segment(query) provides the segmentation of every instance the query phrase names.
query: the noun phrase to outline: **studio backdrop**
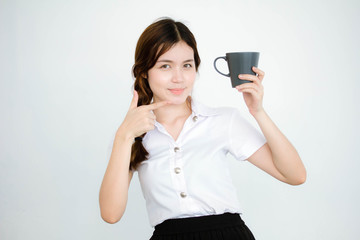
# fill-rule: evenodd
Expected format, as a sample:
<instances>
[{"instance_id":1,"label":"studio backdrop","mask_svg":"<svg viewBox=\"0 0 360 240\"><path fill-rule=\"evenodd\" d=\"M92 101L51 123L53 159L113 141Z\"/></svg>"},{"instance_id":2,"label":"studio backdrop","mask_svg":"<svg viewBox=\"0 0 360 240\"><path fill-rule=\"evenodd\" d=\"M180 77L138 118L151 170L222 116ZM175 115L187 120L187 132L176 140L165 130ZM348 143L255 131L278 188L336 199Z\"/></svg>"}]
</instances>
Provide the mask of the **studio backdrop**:
<instances>
[{"instance_id":1,"label":"studio backdrop","mask_svg":"<svg viewBox=\"0 0 360 240\"><path fill-rule=\"evenodd\" d=\"M282 240L356 239L360 234L357 224L360 220L359 133L359 79L360 5L358 1L296 1L290 0L264 1L229 0L169 1L120 1L0 0L0 100L1 113L0 156L0 240L75 239L149 239L153 231L150 226L137 174L134 174L130 187L127 208L121 220L115 224L106 223L100 216L99 190L109 159L113 137L125 116L132 98L134 53L137 40L144 29L158 18L166 16L185 23L196 36L201 62L192 97L211 106L229 106L238 108L246 119L258 128L256 122L247 110L242 95L231 87L230 79L218 74L213 67L213 59L228 52L245 51L260 51L259 66L265 73L263 106L270 117L296 148L307 169L307 181L299 186L291 186L279 181L247 162L237 161L229 155L228 160L241 205L244 210L242 217L258 240ZM226 72L226 63L219 63L219 68Z\"/></svg>"}]
</instances>

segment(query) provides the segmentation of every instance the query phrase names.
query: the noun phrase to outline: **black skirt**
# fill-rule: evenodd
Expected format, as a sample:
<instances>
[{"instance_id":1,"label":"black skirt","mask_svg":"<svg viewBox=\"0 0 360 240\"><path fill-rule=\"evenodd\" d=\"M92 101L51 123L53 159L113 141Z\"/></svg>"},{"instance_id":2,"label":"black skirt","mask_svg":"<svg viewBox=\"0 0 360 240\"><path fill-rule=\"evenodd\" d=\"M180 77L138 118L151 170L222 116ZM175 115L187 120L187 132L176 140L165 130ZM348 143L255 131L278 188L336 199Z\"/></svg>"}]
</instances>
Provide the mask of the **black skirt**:
<instances>
[{"instance_id":1,"label":"black skirt","mask_svg":"<svg viewBox=\"0 0 360 240\"><path fill-rule=\"evenodd\" d=\"M212 215L196 217L169 219L155 226L155 229L150 240L253 240L255 239L249 228L245 224L239 214L231 213L225 213L218 215Z\"/></svg>"}]
</instances>

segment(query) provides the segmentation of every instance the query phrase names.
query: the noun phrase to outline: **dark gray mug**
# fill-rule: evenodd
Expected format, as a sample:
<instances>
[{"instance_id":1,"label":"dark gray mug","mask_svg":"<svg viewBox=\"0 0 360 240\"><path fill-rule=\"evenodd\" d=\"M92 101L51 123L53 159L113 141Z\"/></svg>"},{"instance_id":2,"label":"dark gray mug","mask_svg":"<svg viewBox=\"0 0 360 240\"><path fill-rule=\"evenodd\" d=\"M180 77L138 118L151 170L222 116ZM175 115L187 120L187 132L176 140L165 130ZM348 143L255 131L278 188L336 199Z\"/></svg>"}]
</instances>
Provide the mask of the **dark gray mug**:
<instances>
[{"instance_id":1,"label":"dark gray mug","mask_svg":"<svg viewBox=\"0 0 360 240\"><path fill-rule=\"evenodd\" d=\"M233 52L229 53L226 53L226 56L218 57L214 60L214 67L217 72L227 77L230 77L232 86L234 88L239 85L245 83L251 82L253 81L243 80L238 78L239 73L240 74L247 74L256 75L256 73L252 71L252 66L258 67L258 62L260 53L258 52ZM219 59L223 59L227 62L229 70L229 74L225 74L219 71L216 66L216 61Z\"/></svg>"}]
</instances>

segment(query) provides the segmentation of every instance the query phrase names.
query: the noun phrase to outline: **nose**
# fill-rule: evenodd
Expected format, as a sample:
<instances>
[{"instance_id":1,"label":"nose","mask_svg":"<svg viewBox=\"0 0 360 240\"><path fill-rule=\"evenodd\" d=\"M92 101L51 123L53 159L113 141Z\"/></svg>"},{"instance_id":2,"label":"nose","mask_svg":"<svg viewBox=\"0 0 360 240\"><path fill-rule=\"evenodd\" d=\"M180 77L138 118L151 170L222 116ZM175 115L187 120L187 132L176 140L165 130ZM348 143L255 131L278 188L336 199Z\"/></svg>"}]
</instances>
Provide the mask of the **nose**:
<instances>
[{"instance_id":1,"label":"nose","mask_svg":"<svg viewBox=\"0 0 360 240\"><path fill-rule=\"evenodd\" d=\"M181 68L175 68L173 72L172 81L175 82L182 82L183 80L183 73Z\"/></svg>"}]
</instances>

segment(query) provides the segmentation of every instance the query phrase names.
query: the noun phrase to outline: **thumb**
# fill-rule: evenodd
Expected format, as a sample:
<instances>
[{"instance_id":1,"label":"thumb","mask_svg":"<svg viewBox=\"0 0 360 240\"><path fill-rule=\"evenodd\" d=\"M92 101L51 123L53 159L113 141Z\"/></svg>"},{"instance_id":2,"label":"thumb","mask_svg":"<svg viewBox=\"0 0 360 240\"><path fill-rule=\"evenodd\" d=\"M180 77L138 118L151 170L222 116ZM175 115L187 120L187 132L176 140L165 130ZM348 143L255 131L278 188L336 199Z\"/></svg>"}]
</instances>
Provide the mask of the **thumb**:
<instances>
[{"instance_id":1,"label":"thumb","mask_svg":"<svg viewBox=\"0 0 360 240\"><path fill-rule=\"evenodd\" d=\"M137 108L138 100L138 94L136 90L134 90L133 97L131 102L130 107L129 109L133 109Z\"/></svg>"}]
</instances>

